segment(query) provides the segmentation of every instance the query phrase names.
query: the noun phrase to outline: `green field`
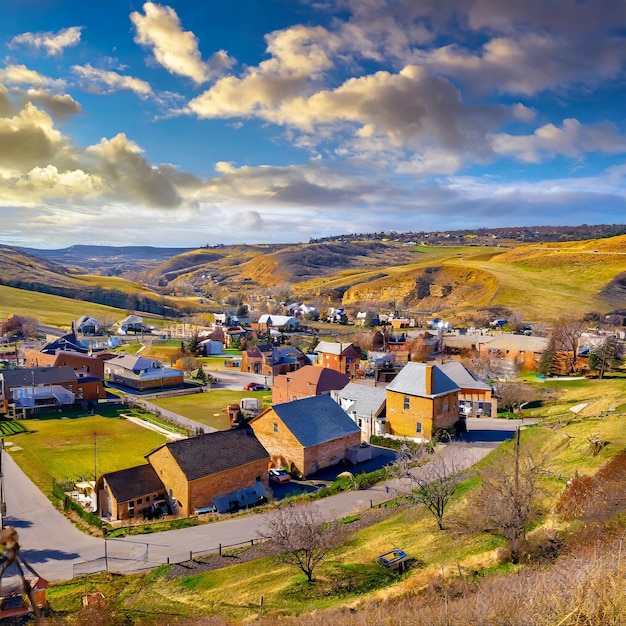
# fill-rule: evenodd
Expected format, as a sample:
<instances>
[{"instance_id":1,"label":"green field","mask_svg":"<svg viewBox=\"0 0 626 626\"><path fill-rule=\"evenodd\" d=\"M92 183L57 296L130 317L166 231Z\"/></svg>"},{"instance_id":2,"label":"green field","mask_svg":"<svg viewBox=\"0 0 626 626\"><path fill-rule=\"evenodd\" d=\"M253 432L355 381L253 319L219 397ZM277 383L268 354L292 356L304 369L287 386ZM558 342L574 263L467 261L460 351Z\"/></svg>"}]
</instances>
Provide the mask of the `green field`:
<instances>
[{"instance_id":1,"label":"green field","mask_svg":"<svg viewBox=\"0 0 626 626\"><path fill-rule=\"evenodd\" d=\"M27 432L11 435L10 440L14 446L7 446L7 450L20 467L45 494L50 494L52 479L76 479L81 476L94 477L94 442L95 440L97 475L145 463L144 455L167 440L163 435L141 427L115 415L107 417L100 415L77 417L53 417L46 419L31 419L21 422L28 428Z\"/></svg>"},{"instance_id":2,"label":"green field","mask_svg":"<svg viewBox=\"0 0 626 626\"><path fill-rule=\"evenodd\" d=\"M156 405L203 424L222 430L230 428L229 418L224 410L229 404L239 403L242 398L249 397L257 397L262 399L264 406L271 406L271 392L265 391L239 391L224 389L217 389L203 393L152 400Z\"/></svg>"},{"instance_id":3,"label":"green field","mask_svg":"<svg viewBox=\"0 0 626 626\"><path fill-rule=\"evenodd\" d=\"M117 320L122 319L127 315L127 311L110 307L63 297L46 294L3 286L0 286L0 317L5 320L9 314L35 318L40 324L69 329L72 323L82 315L88 315L96 317L112 317Z\"/></svg>"}]
</instances>

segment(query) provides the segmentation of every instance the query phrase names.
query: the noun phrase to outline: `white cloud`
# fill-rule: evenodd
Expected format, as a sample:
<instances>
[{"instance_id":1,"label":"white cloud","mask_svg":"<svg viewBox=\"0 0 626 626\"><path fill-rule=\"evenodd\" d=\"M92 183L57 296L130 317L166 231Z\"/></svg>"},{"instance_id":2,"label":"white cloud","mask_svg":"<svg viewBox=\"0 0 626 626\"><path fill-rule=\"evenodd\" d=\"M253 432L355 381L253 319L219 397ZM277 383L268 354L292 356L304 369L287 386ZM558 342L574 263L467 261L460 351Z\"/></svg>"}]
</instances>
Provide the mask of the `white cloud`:
<instances>
[{"instance_id":1,"label":"white cloud","mask_svg":"<svg viewBox=\"0 0 626 626\"><path fill-rule=\"evenodd\" d=\"M23 65L11 64L0 70L0 80L8 85L26 85L34 87L45 87L59 89L63 89L66 85L66 81L62 79L53 79L42 74Z\"/></svg>"},{"instance_id":2,"label":"white cloud","mask_svg":"<svg viewBox=\"0 0 626 626\"><path fill-rule=\"evenodd\" d=\"M171 73L189 78L196 83L200 84L221 73L232 66L234 62L224 50L217 51L207 62L202 60L197 39L192 32L183 30L178 16L174 10L170 7L148 2L143 5L144 15L136 11L130 14L130 18L137 30L135 42L151 49L157 62Z\"/></svg>"},{"instance_id":3,"label":"white cloud","mask_svg":"<svg viewBox=\"0 0 626 626\"><path fill-rule=\"evenodd\" d=\"M68 47L76 46L80 42L82 27L77 26L61 29L57 33L47 32L27 32L14 37L9 44L11 48L17 45L25 45L37 49L44 49L48 56L54 56L59 55Z\"/></svg>"},{"instance_id":4,"label":"white cloud","mask_svg":"<svg viewBox=\"0 0 626 626\"><path fill-rule=\"evenodd\" d=\"M94 68L89 63L83 66L75 65L72 68L73 72L88 83L98 87L106 92L113 92L121 89L126 90L130 90L142 98L146 98L153 95L152 87L144 80L129 76L125 76L113 71Z\"/></svg>"},{"instance_id":5,"label":"white cloud","mask_svg":"<svg viewBox=\"0 0 626 626\"><path fill-rule=\"evenodd\" d=\"M536 163L541 162L543 158L559 155L581 159L586 153L597 152L608 154L626 153L626 136L621 134L615 126L607 122L594 124L584 125L575 119L565 119L560 128L551 123L540 127L531 135L513 135L502 133L494 135L493 142L494 151L500 155L511 156L526 162Z\"/></svg>"}]
</instances>

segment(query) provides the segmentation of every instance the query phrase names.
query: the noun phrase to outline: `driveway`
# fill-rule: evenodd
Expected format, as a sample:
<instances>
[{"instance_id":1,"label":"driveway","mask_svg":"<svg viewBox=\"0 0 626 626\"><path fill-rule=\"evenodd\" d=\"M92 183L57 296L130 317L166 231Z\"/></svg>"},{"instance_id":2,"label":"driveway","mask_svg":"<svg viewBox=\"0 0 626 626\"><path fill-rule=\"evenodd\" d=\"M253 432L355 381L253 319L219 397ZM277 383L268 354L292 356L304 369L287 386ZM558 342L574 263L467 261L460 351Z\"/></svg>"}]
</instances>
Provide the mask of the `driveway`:
<instances>
[{"instance_id":1,"label":"driveway","mask_svg":"<svg viewBox=\"0 0 626 626\"><path fill-rule=\"evenodd\" d=\"M20 534L21 553L29 564L42 576L53 582L72 578L74 574L101 570L106 555L110 569L126 572L145 570L166 562L177 562L189 559L190 553L215 552L222 546L241 544L256 539L264 530L265 514L250 514L204 525L154 534L138 535L112 540L106 540L87 536L80 532L62 515L53 506L25 475L7 453L3 453L3 463L7 509L5 524L14 526ZM504 439L512 437L520 421L481 419L468 421L468 440L459 444L442 445L438 453L445 458L454 459L457 466L470 467L499 445ZM391 480L368 489L341 493L306 505L317 511L328 520L341 518L393 498L395 494L408 491L412 482L406 478ZM427 472L428 464L414 472Z\"/></svg>"}]
</instances>

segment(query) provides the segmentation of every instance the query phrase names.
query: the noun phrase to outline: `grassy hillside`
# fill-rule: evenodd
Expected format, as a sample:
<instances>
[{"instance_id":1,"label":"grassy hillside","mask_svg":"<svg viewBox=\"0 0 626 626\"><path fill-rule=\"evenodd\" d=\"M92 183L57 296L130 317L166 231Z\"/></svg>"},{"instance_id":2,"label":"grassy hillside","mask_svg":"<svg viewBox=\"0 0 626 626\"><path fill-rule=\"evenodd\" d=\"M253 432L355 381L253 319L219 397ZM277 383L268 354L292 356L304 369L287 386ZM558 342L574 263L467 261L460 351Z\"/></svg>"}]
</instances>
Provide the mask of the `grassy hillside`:
<instances>
[{"instance_id":1,"label":"grassy hillside","mask_svg":"<svg viewBox=\"0 0 626 626\"><path fill-rule=\"evenodd\" d=\"M474 475L462 484L446 513L447 530L439 531L433 517L421 506L408 505L352 516L343 521L351 537L318 567L315 584L308 584L302 575L268 555L247 562L241 550L207 561L220 568L204 573L185 574L187 567L175 568L163 567L145 576L119 577L99 576L54 587L50 593L54 610L72 613L78 611L85 586L103 592L109 600L105 610L149 623L172 623L175 618L187 618L187 624L201 623L201 616L213 614L215 624L246 623L254 619L267 626L280 623L296 625L325 624L449 624L453 623L562 624L617 625L626 615L626 601L620 593L620 572L615 568L620 539L626 526L624 501L613 508L590 506L595 492L587 492L590 519L583 528L580 516L570 517L555 511L567 490L565 482L575 472L581 477L600 476L599 469L611 466L611 474L603 470L600 494L615 493L622 473L626 479L626 431L622 426L623 414L601 418L575 418L568 424L548 423L523 430L522 445L542 459L535 521L528 529L528 556L517 566L507 561L503 537L467 526L463 520L481 481ZM397 577L376 564L376 556L396 546L404 549L414 560L410 571ZM498 467L502 456L512 453L513 442L509 442L480 462L481 470ZM587 441L600 428L608 443L598 455ZM264 618L260 619L260 597L264 597Z\"/></svg>"},{"instance_id":2,"label":"grassy hillside","mask_svg":"<svg viewBox=\"0 0 626 626\"><path fill-rule=\"evenodd\" d=\"M203 310L197 303L167 298L138 283L121 278L95 275L78 275L63 267L17 249L0 245L0 265L2 269L0 276L0 285L21 289L42 294L60 296L126 310L137 310L159 315L181 310L192 312ZM34 317L34 313L29 314Z\"/></svg>"},{"instance_id":3,"label":"grassy hillside","mask_svg":"<svg viewBox=\"0 0 626 626\"><path fill-rule=\"evenodd\" d=\"M174 256L142 275L147 284L164 286L177 293L193 294L198 289L214 298L209 304L216 308L229 296L240 300L248 295L265 296L273 290L290 291L295 299L316 299L328 306L344 305L354 308L395 306L403 309L434 311L453 317L487 306L506 307L531 319L551 319L574 312L610 311L623 305L626 298L626 234L610 238L575 242L516 244L508 247L430 245L417 246L391 241L339 241L291 245L242 245L193 250ZM139 284L119 278L78 275L19 251L0 247L0 260L7 268L2 277L4 284L60 294L123 308L162 313L165 306L200 311L200 303L178 297L167 299Z\"/></svg>"},{"instance_id":4,"label":"grassy hillside","mask_svg":"<svg viewBox=\"0 0 626 626\"><path fill-rule=\"evenodd\" d=\"M127 315L125 310L69 298L9 287L0 285L0 317L5 320L9 314L35 318L40 324L67 329L71 328L71 322L77 319L82 315L89 315L98 318L106 318L121 319Z\"/></svg>"}]
</instances>

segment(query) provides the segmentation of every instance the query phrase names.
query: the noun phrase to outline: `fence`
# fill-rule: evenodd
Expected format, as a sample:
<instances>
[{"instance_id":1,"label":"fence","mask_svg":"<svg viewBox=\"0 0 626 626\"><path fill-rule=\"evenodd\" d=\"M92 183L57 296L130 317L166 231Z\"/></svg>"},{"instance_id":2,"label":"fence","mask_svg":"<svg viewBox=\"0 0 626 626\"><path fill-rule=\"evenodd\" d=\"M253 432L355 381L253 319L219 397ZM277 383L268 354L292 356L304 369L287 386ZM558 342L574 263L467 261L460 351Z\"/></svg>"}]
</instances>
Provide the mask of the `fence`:
<instances>
[{"instance_id":1,"label":"fence","mask_svg":"<svg viewBox=\"0 0 626 626\"><path fill-rule=\"evenodd\" d=\"M268 541L271 537L258 537L234 544L220 544L216 547L206 549L199 551L184 551L164 545L117 539L104 539L104 555L96 559L73 564L73 578L103 572L108 572L121 574L136 573L152 569L164 564L178 564L194 560L204 556L217 555L222 556L224 552L228 550L254 546Z\"/></svg>"}]
</instances>

